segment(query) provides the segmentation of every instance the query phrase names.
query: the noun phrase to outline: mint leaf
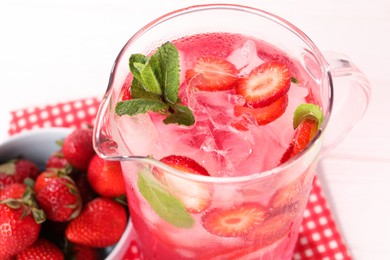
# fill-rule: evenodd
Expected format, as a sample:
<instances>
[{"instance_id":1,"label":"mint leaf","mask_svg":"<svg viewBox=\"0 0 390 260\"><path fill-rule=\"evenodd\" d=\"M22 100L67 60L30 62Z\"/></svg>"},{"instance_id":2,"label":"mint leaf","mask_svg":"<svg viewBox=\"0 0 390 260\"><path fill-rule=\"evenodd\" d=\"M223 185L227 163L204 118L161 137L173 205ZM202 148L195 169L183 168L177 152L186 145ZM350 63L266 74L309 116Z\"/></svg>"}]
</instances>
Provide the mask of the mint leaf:
<instances>
[{"instance_id":1,"label":"mint leaf","mask_svg":"<svg viewBox=\"0 0 390 260\"><path fill-rule=\"evenodd\" d=\"M136 99L132 99L118 102L115 108L115 110L116 114L120 116L125 115L133 116L139 114L145 113L149 111L158 112L163 112L167 110L168 109L168 105L160 101L147 99L143 98L140 98Z\"/></svg>"},{"instance_id":2,"label":"mint leaf","mask_svg":"<svg viewBox=\"0 0 390 260\"><path fill-rule=\"evenodd\" d=\"M159 81L157 79L149 62L145 64L139 63L138 62L133 64L134 68L139 71L140 77L140 81L145 89L150 92L155 94L159 94L159 96L162 92Z\"/></svg>"},{"instance_id":3,"label":"mint leaf","mask_svg":"<svg viewBox=\"0 0 390 260\"><path fill-rule=\"evenodd\" d=\"M159 100L160 102L160 95L152 93L146 90L140 82L140 81L135 78L133 78L132 84L130 89L132 98L134 99L143 98L154 100Z\"/></svg>"},{"instance_id":4,"label":"mint leaf","mask_svg":"<svg viewBox=\"0 0 390 260\"><path fill-rule=\"evenodd\" d=\"M146 56L142 54L134 54L130 56L129 63L130 70L133 74L134 78L135 79L142 83L142 84L146 91L157 94L161 94L162 92L160 84L154 73L152 66L149 63L149 58Z\"/></svg>"},{"instance_id":5,"label":"mint leaf","mask_svg":"<svg viewBox=\"0 0 390 260\"><path fill-rule=\"evenodd\" d=\"M160 62L158 59L156 54L154 54L154 55L150 57L149 61L148 61L153 70L154 74L162 89L162 92L160 93L162 98L165 100L163 91L165 87L164 85L162 71ZM158 52L159 51L155 52L158 53Z\"/></svg>"},{"instance_id":6,"label":"mint leaf","mask_svg":"<svg viewBox=\"0 0 390 260\"><path fill-rule=\"evenodd\" d=\"M161 75L161 84L163 87L164 96L165 100L174 105L177 101L180 84L180 76L179 55L177 50L175 46L171 43L167 42L160 47L155 54L150 60L155 59L158 61L153 61L153 64L158 64Z\"/></svg>"},{"instance_id":7,"label":"mint leaf","mask_svg":"<svg viewBox=\"0 0 390 260\"><path fill-rule=\"evenodd\" d=\"M317 105L309 103L303 103L298 106L294 112L293 123L294 130L295 129L299 126L301 122L307 119L309 119L317 121L318 125L319 128L322 123L323 119L323 114L321 108Z\"/></svg>"},{"instance_id":8,"label":"mint leaf","mask_svg":"<svg viewBox=\"0 0 390 260\"><path fill-rule=\"evenodd\" d=\"M146 64L148 60L148 57L142 54L133 54L130 56L129 63L129 68L133 75L133 77L140 81L142 81L140 71L133 65L138 63L145 64Z\"/></svg>"},{"instance_id":9,"label":"mint leaf","mask_svg":"<svg viewBox=\"0 0 390 260\"><path fill-rule=\"evenodd\" d=\"M166 191L153 179L147 173L139 172L138 175L138 189L142 195L159 217L171 224L177 227L182 228L191 228L194 224L194 220L192 216L188 213L183 203L178 199Z\"/></svg>"},{"instance_id":10,"label":"mint leaf","mask_svg":"<svg viewBox=\"0 0 390 260\"><path fill-rule=\"evenodd\" d=\"M187 107L182 105L176 104L173 107L174 112L173 112L162 121L166 124L171 124L176 123L182 125L190 126L190 125L194 124L195 120L191 110Z\"/></svg>"}]
</instances>

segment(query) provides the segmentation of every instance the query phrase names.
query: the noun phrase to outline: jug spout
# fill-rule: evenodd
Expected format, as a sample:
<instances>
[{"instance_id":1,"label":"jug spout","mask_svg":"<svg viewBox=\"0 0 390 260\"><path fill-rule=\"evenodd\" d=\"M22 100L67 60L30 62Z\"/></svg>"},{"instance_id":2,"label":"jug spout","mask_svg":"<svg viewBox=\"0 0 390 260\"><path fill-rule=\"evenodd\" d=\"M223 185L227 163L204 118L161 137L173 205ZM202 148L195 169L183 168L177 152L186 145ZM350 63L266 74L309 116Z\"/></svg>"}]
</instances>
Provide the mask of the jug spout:
<instances>
[{"instance_id":1,"label":"jug spout","mask_svg":"<svg viewBox=\"0 0 390 260\"><path fill-rule=\"evenodd\" d=\"M137 161L142 164L147 165L153 165L158 164L161 168L161 163L148 156L133 155L129 149L124 143L125 133L121 133L118 121L116 121L115 106L115 102L120 93L114 92L117 90L110 85L109 86L103 98L99 107L95 122L95 125L93 129L93 147L98 155L106 160L125 161Z\"/></svg>"},{"instance_id":2,"label":"jug spout","mask_svg":"<svg viewBox=\"0 0 390 260\"><path fill-rule=\"evenodd\" d=\"M114 160L118 161L123 160L131 160L137 158L130 155L129 151L125 151L126 147L123 144L119 143L121 139L122 140L120 132L116 122L115 121L115 101L119 93L115 93L115 87L114 89L110 83L105 95L102 100L98 110L93 131L93 145L96 152L99 156L107 160ZM112 74L109 82L112 83ZM143 156L138 158L144 158Z\"/></svg>"},{"instance_id":3,"label":"jug spout","mask_svg":"<svg viewBox=\"0 0 390 260\"><path fill-rule=\"evenodd\" d=\"M115 159L119 159L120 156L118 150L118 144L113 140L112 135L112 129L108 129L107 125L110 121L109 116L109 104L111 93L109 88L102 101L97 114L95 125L93 133L93 145L95 150L98 155L105 159L111 160Z\"/></svg>"}]
</instances>

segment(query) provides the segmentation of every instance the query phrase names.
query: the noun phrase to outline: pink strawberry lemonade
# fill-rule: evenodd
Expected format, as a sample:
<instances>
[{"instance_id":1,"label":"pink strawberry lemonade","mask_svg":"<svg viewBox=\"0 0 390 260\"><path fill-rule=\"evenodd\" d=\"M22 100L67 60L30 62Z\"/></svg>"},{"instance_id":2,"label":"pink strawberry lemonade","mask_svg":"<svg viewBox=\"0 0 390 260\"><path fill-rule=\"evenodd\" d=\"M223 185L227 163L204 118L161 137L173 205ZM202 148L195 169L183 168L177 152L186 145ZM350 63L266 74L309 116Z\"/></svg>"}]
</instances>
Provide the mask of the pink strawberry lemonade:
<instances>
[{"instance_id":1,"label":"pink strawberry lemonade","mask_svg":"<svg viewBox=\"0 0 390 260\"><path fill-rule=\"evenodd\" d=\"M290 259L292 254L314 174L315 165L307 165L292 172L283 172L275 176L271 174L255 180L241 178L225 182L226 177L241 177L261 174L278 166L294 138L293 115L296 108L302 103L320 103L313 81L300 66L298 62L267 42L243 35L223 33L211 33L189 36L172 41L178 51L180 59L180 82L179 99L194 113L195 123L190 126L163 123L164 115L152 112L131 116L119 116L115 119L119 132L127 134L119 136L127 146L120 148L132 155L150 156L157 160L170 155L179 155L193 160L207 171L214 178L209 182L195 176L171 174L157 167L137 162L121 162L127 183L128 199L134 230L133 234L145 259ZM256 89L255 83L264 80L264 79L279 92L273 96L264 91ZM159 201L150 196L150 191L156 196L167 198L175 208L166 211L158 207ZM131 84L128 79L124 85L122 93L127 91ZM285 74L289 77L287 86L278 86L286 80ZM261 75L253 79L254 75Z\"/></svg>"}]
</instances>

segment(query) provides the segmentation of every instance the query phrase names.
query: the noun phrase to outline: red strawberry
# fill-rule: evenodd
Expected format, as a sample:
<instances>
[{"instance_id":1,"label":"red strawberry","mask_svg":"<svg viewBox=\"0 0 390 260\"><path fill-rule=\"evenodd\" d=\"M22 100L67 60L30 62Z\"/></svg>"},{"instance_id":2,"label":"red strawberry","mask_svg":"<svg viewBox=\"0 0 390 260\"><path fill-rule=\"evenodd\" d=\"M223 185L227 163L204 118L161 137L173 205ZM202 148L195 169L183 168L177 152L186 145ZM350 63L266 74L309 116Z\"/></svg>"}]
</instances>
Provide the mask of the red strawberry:
<instances>
[{"instance_id":1,"label":"red strawberry","mask_svg":"<svg viewBox=\"0 0 390 260\"><path fill-rule=\"evenodd\" d=\"M0 259L7 258L20 252L35 242L38 238L41 227L40 223L44 222L44 213L40 210L38 208L33 196L31 189L21 184L13 184L8 186L1 192L0 209Z\"/></svg>"},{"instance_id":2,"label":"red strawberry","mask_svg":"<svg viewBox=\"0 0 390 260\"><path fill-rule=\"evenodd\" d=\"M154 174L166 188L181 200L189 212L198 213L204 210L209 206L211 198L211 188L207 184L188 180L184 178L181 178L165 172L161 171L161 169L155 169ZM185 156L171 155L163 158L160 161L178 170L188 173L206 176L210 176L206 169L194 160Z\"/></svg>"},{"instance_id":3,"label":"red strawberry","mask_svg":"<svg viewBox=\"0 0 390 260\"><path fill-rule=\"evenodd\" d=\"M112 161L104 160L96 154L91 160L88 167L87 174L89 182L94 191L100 195L106 197L115 197L120 196L125 194L125 184L123 176L120 162L116 161Z\"/></svg>"},{"instance_id":4,"label":"red strawberry","mask_svg":"<svg viewBox=\"0 0 390 260\"><path fill-rule=\"evenodd\" d=\"M210 91L219 91L232 89L237 81L237 77L238 71L233 64L224 59L219 58L214 56L205 56L197 59L193 68L186 71L185 76L188 82L194 77L199 74L202 74L205 80L201 83L196 86L199 90Z\"/></svg>"},{"instance_id":5,"label":"red strawberry","mask_svg":"<svg viewBox=\"0 0 390 260\"><path fill-rule=\"evenodd\" d=\"M246 106L254 108L258 108L268 106L280 98L288 92L291 82L291 75L286 65L278 62L265 62L251 71L251 72L248 76L240 78L236 86L236 93L243 96L246 102Z\"/></svg>"},{"instance_id":6,"label":"red strawberry","mask_svg":"<svg viewBox=\"0 0 390 260\"><path fill-rule=\"evenodd\" d=\"M118 242L126 227L127 221L127 213L124 207L111 199L107 198L99 197L86 204L81 214L70 222L65 233L68 240L73 243L93 247L98 247L98 248L110 246Z\"/></svg>"},{"instance_id":7,"label":"red strawberry","mask_svg":"<svg viewBox=\"0 0 390 260\"><path fill-rule=\"evenodd\" d=\"M206 176L210 176L206 169L194 160L190 158L185 156L173 155L169 155L159 160L162 162L176 169L189 173L201 175Z\"/></svg>"},{"instance_id":8,"label":"red strawberry","mask_svg":"<svg viewBox=\"0 0 390 260\"><path fill-rule=\"evenodd\" d=\"M48 159L45 166L45 169L57 169L66 170L66 172L70 174L73 173L72 165L70 164L64 156L62 149L59 150L51 154Z\"/></svg>"},{"instance_id":9,"label":"red strawberry","mask_svg":"<svg viewBox=\"0 0 390 260\"><path fill-rule=\"evenodd\" d=\"M89 162L95 153L93 148L92 139L92 129L88 128L78 128L69 134L64 140L62 149L65 158L70 164L76 168L81 171L86 171L88 167Z\"/></svg>"},{"instance_id":10,"label":"red strawberry","mask_svg":"<svg viewBox=\"0 0 390 260\"><path fill-rule=\"evenodd\" d=\"M58 176L62 174L62 171L60 174L60 170L56 169L48 169L43 172L39 174L35 181L34 186L34 190L35 194L38 194L42 189L46 187L48 183L50 183L53 178L57 178Z\"/></svg>"},{"instance_id":11,"label":"red strawberry","mask_svg":"<svg viewBox=\"0 0 390 260\"><path fill-rule=\"evenodd\" d=\"M43 259L60 260L64 259L64 255L62 251L53 243L45 239L41 238L39 238L35 243L24 250L17 255L17 260L38 260Z\"/></svg>"},{"instance_id":12,"label":"red strawberry","mask_svg":"<svg viewBox=\"0 0 390 260\"><path fill-rule=\"evenodd\" d=\"M202 217L202 221L204 228L212 234L219 236L226 237L241 237L247 234L260 225L265 218L266 211L264 210L262 206L256 203L244 203L242 205L230 208L222 209L217 208L209 211Z\"/></svg>"},{"instance_id":13,"label":"red strawberry","mask_svg":"<svg viewBox=\"0 0 390 260\"><path fill-rule=\"evenodd\" d=\"M296 130L293 139L288 148L283 155L280 161L280 164L285 162L297 154L301 151L305 149L305 148L310 142L316 134L318 131L318 122L315 120L307 119L300 123L300 124Z\"/></svg>"},{"instance_id":14,"label":"red strawberry","mask_svg":"<svg viewBox=\"0 0 390 260\"><path fill-rule=\"evenodd\" d=\"M0 201L5 199L12 198L22 198L25 191L26 191L26 187L25 184L19 183L13 183L8 185L2 189L0 189Z\"/></svg>"},{"instance_id":15,"label":"red strawberry","mask_svg":"<svg viewBox=\"0 0 390 260\"><path fill-rule=\"evenodd\" d=\"M68 163L69 164L67 160L64 158L63 153L61 150L59 150L50 155L50 156L47 161L45 167L47 169L53 168L56 169L61 169L67 167Z\"/></svg>"},{"instance_id":16,"label":"red strawberry","mask_svg":"<svg viewBox=\"0 0 390 260\"><path fill-rule=\"evenodd\" d=\"M236 105L234 108L234 116L239 117L245 115L249 116L254 118L254 119L258 125L264 125L269 123L275 120L281 116L285 111L287 107L288 103L288 97L289 96L285 95L280 98L271 104L265 107L259 108L251 108L249 107ZM245 127L248 121L248 118L242 118L239 122L243 127L244 128L238 128L239 130L247 128ZM234 122L237 124L238 122Z\"/></svg>"},{"instance_id":17,"label":"red strawberry","mask_svg":"<svg viewBox=\"0 0 390 260\"><path fill-rule=\"evenodd\" d=\"M131 98L130 88L126 88L128 89L125 89L123 93L122 98L123 101L128 100L132 99Z\"/></svg>"},{"instance_id":18,"label":"red strawberry","mask_svg":"<svg viewBox=\"0 0 390 260\"><path fill-rule=\"evenodd\" d=\"M132 78L133 78L131 73L128 73L127 77L126 78L124 84L123 82L122 90L123 94L122 95L122 100L130 100L131 98L131 93L130 91Z\"/></svg>"},{"instance_id":19,"label":"red strawberry","mask_svg":"<svg viewBox=\"0 0 390 260\"><path fill-rule=\"evenodd\" d=\"M29 160L25 159L14 159L0 165L0 189L9 184L14 183L23 183L25 178L30 178L35 179L39 173L39 169L37 165L33 162Z\"/></svg>"},{"instance_id":20,"label":"red strawberry","mask_svg":"<svg viewBox=\"0 0 390 260\"><path fill-rule=\"evenodd\" d=\"M81 210L81 198L77 186L71 178L67 176L62 176L53 172L44 172L38 176L37 180L34 187L38 203L45 212L48 219L56 222L68 221L78 216Z\"/></svg>"}]
</instances>

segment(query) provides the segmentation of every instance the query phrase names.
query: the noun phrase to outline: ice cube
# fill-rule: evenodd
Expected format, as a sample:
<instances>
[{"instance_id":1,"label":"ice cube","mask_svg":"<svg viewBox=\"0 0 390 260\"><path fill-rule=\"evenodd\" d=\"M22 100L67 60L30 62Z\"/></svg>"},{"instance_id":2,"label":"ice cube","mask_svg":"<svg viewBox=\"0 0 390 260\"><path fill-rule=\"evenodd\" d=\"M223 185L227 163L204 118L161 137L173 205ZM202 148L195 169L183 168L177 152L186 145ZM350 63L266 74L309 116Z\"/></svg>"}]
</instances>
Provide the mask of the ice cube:
<instances>
[{"instance_id":1,"label":"ice cube","mask_svg":"<svg viewBox=\"0 0 390 260\"><path fill-rule=\"evenodd\" d=\"M141 114L136 116L117 116L114 125L119 129L118 133L127 133L125 134L118 134L117 140L122 140L124 141L119 143L119 148L133 155L140 156L145 156L149 155L151 150L153 150L154 145L159 136L158 129L157 131L156 127L148 114Z\"/></svg>"},{"instance_id":2,"label":"ice cube","mask_svg":"<svg viewBox=\"0 0 390 260\"><path fill-rule=\"evenodd\" d=\"M237 175L236 166L240 164L248 158L252 154L254 145L252 135L247 131L236 131L232 128L222 128L220 129L215 129L213 132L213 137L214 135L216 145L220 152L219 153L224 155L225 159L226 159L224 172L223 175L226 176L230 176Z\"/></svg>"},{"instance_id":3,"label":"ice cube","mask_svg":"<svg viewBox=\"0 0 390 260\"><path fill-rule=\"evenodd\" d=\"M196 113L195 115L197 120L209 120L216 127L224 127L230 124L230 122L234 116L233 113L233 108L239 101L236 97L236 95L232 94L228 91L209 92L203 91L199 91L194 94L194 99L196 103Z\"/></svg>"},{"instance_id":4,"label":"ice cube","mask_svg":"<svg viewBox=\"0 0 390 260\"><path fill-rule=\"evenodd\" d=\"M181 87L180 90L184 94L179 94L181 97L182 101L188 105L190 109L195 110L197 107L197 98L199 91L197 88L198 85L203 84L204 84L206 79L204 78L203 74L200 73L195 76L188 82L187 86Z\"/></svg>"},{"instance_id":5,"label":"ice cube","mask_svg":"<svg viewBox=\"0 0 390 260\"><path fill-rule=\"evenodd\" d=\"M233 63L240 72L241 75L249 74L251 70L259 65L264 61L260 59L257 54L257 50L255 42L251 40L247 40L243 45L242 47L235 50L228 56L227 60Z\"/></svg>"}]
</instances>

